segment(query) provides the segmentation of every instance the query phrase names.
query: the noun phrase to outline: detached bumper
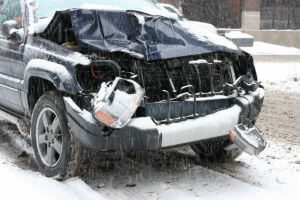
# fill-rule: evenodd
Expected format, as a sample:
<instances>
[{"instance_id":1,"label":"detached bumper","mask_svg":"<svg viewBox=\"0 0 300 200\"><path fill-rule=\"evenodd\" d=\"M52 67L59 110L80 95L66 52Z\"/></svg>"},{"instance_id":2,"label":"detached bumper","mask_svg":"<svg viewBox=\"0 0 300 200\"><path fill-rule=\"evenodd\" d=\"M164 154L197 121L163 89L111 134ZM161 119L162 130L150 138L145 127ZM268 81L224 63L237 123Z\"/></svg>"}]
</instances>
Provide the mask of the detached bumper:
<instances>
[{"instance_id":1,"label":"detached bumper","mask_svg":"<svg viewBox=\"0 0 300 200\"><path fill-rule=\"evenodd\" d=\"M93 118L92 114L86 111L82 110L73 102L71 98L64 98L69 124L75 137L85 146L89 148L104 151L118 150L125 151L150 150L155 150L199 142L199 141L228 135L230 130L234 130L235 126L241 123L251 126L256 121L261 109L264 97L264 90L260 88L258 90L247 95L235 98L236 100L236 104L230 108L202 117L168 125L158 125L149 117L132 119L130 123L123 129L113 131L112 135L106 136L102 134L104 127L97 121Z\"/></svg>"}]
</instances>

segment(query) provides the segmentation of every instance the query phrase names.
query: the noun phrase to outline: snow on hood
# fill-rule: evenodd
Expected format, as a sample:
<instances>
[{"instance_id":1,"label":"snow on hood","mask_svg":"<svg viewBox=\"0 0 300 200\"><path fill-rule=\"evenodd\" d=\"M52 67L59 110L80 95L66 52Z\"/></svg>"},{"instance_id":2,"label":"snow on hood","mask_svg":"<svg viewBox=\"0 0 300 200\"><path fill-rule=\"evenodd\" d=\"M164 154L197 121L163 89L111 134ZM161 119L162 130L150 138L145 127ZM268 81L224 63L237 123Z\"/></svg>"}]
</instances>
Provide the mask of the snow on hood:
<instances>
[{"instance_id":1,"label":"snow on hood","mask_svg":"<svg viewBox=\"0 0 300 200\"><path fill-rule=\"evenodd\" d=\"M197 38L202 41L208 41L213 43L213 44L221 46L226 47L233 50L238 50L238 47L231 41L222 36L218 35L213 29L212 27L214 27L213 25L209 26L210 24L203 23L199 22L187 21L178 21L181 25L184 28L189 32L195 36Z\"/></svg>"},{"instance_id":2,"label":"snow on hood","mask_svg":"<svg viewBox=\"0 0 300 200\"><path fill-rule=\"evenodd\" d=\"M217 29L214 25L207 23L196 21L184 20L184 23L194 28L194 29L198 29L202 31L203 32L211 32L216 34L218 33Z\"/></svg>"}]
</instances>

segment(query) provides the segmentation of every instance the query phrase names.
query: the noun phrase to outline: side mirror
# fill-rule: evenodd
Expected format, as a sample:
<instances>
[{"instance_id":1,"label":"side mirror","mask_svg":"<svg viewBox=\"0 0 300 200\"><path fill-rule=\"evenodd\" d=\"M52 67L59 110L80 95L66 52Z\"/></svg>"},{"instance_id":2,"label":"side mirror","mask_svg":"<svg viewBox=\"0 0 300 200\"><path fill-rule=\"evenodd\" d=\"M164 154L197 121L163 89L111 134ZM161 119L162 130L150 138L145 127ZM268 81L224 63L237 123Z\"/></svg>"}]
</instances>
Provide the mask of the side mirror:
<instances>
[{"instance_id":1,"label":"side mirror","mask_svg":"<svg viewBox=\"0 0 300 200\"><path fill-rule=\"evenodd\" d=\"M23 37L22 34L23 36L22 30L19 30L18 27L18 23L14 20L10 20L5 22L2 24L2 32L3 36L4 36L8 39L13 41L17 43L21 42Z\"/></svg>"}]
</instances>

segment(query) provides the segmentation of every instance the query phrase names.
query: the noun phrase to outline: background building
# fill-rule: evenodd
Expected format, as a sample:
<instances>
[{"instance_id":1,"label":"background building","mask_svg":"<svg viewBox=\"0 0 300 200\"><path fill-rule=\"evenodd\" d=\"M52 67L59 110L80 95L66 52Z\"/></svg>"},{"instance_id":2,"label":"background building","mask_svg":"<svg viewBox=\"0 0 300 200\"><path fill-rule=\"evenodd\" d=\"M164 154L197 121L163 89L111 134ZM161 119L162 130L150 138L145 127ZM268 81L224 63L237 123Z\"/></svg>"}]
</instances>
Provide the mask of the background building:
<instances>
[{"instance_id":1,"label":"background building","mask_svg":"<svg viewBox=\"0 0 300 200\"><path fill-rule=\"evenodd\" d=\"M159 0L160 2L169 3L181 9L184 15L188 18L192 20L207 22L213 24L219 28L230 29L240 29L254 36L258 40L291 46L300 47L300 0Z\"/></svg>"}]
</instances>

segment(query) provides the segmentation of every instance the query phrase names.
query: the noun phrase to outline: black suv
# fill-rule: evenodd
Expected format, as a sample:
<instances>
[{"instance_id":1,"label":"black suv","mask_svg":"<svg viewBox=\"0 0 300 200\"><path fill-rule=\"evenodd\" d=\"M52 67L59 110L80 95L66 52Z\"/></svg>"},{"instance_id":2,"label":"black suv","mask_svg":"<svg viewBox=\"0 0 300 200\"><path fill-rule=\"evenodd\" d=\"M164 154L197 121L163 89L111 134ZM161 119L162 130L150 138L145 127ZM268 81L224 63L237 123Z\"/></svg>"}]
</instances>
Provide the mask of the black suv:
<instances>
[{"instance_id":1,"label":"black suv","mask_svg":"<svg viewBox=\"0 0 300 200\"><path fill-rule=\"evenodd\" d=\"M137 3L132 0L115 1L93 0L75 0L71 1L55 0L48 1L40 0L0 0L0 116L16 124L24 136L31 136L32 145L38 166L42 173L49 177L61 179L79 175L88 164L90 159L90 149L101 152L121 151L157 150L179 146L188 145L203 159L235 159L243 150L255 156L265 148L265 142L260 133L254 126L260 112L264 97L264 90L257 79L252 57L246 53L241 51L223 37L214 34L215 40L210 40L212 32L196 33L182 21L177 20L150 1L142 0Z\"/></svg>"}]
</instances>

